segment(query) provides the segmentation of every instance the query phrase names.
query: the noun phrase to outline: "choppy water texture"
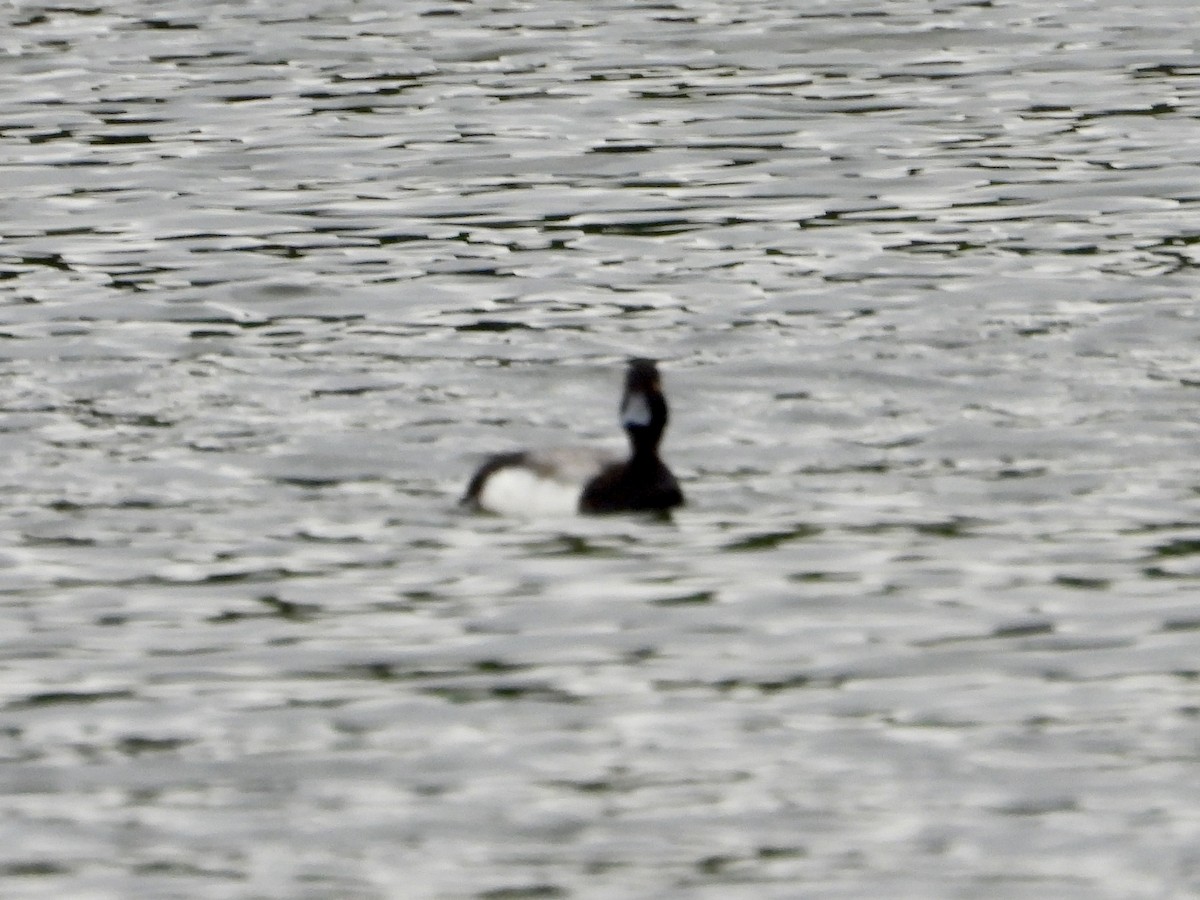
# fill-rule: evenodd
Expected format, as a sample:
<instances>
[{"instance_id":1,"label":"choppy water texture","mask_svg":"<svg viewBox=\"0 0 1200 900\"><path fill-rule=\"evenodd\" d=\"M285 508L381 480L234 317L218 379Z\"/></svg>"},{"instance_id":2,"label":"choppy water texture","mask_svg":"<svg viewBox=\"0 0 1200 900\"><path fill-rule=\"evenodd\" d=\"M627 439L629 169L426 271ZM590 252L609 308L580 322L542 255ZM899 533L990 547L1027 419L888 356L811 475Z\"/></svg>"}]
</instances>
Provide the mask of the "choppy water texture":
<instances>
[{"instance_id":1,"label":"choppy water texture","mask_svg":"<svg viewBox=\"0 0 1200 900\"><path fill-rule=\"evenodd\" d=\"M774 2L176 2L0 6L0 438L4 447L0 608L0 893L6 898L1162 898L1200 893L1200 444L1197 292L1200 85L1191 2ZM619 445L614 413L623 359L634 353L662 358L675 414L666 450L692 501L671 523L624 518L519 523L457 513L452 502L482 452L576 440Z\"/></svg>"}]
</instances>

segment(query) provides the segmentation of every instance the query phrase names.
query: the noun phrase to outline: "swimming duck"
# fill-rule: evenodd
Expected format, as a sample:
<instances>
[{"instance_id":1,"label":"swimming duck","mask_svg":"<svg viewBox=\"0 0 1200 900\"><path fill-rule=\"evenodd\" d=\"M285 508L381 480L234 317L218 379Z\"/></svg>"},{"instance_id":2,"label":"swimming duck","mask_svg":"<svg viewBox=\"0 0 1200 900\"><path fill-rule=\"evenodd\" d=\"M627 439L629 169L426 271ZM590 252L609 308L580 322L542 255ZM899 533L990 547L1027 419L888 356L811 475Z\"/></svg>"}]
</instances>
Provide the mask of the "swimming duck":
<instances>
[{"instance_id":1,"label":"swimming duck","mask_svg":"<svg viewBox=\"0 0 1200 900\"><path fill-rule=\"evenodd\" d=\"M668 421L668 409L656 363L648 359L632 359L627 368L619 418L631 444L629 458L621 460L604 453L576 448L536 451L519 451L492 456L474 473L460 502L469 508L503 514L531 515L541 512L594 514L633 511L667 511L685 503L677 480L659 457L658 447Z\"/></svg>"}]
</instances>

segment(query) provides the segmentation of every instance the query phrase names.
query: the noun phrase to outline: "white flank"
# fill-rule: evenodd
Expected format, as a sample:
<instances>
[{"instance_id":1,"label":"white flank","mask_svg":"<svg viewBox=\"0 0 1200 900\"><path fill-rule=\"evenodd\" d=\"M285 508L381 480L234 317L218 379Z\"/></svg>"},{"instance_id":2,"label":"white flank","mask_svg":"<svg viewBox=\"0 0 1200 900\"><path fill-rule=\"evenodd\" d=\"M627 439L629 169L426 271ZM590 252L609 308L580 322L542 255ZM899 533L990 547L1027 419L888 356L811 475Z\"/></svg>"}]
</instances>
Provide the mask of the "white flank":
<instances>
[{"instance_id":1,"label":"white flank","mask_svg":"<svg viewBox=\"0 0 1200 900\"><path fill-rule=\"evenodd\" d=\"M531 466L519 465L499 469L487 479L479 496L479 505L496 514L529 517L576 515L583 487L607 465L617 461L610 453L589 448L569 447L541 450L527 455Z\"/></svg>"},{"instance_id":2,"label":"white flank","mask_svg":"<svg viewBox=\"0 0 1200 900\"><path fill-rule=\"evenodd\" d=\"M491 512L504 515L537 517L542 516L563 516L577 513L582 487L576 483L568 483L543 477L527 468L517 466L500 469L487 478L479 497L480 506Z\"/></svg>"}]
</instances>

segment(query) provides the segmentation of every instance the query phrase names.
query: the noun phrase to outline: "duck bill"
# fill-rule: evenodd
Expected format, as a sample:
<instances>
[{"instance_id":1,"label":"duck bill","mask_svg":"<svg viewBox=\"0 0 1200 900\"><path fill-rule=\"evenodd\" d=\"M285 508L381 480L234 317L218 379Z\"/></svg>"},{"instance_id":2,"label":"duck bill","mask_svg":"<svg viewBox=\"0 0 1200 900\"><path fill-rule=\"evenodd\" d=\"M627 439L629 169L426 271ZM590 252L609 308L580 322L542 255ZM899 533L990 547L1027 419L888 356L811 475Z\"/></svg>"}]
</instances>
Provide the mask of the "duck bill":
<instances>
[{"instance_id":1,"label":"duck bill","mask_svg":"<svg viewBox=\"0 0 1200 900\"><path fill-rule=\"evenodd\" d=\"M642 428L650 426L653 420L652 406L649 399L645 393L639 391L628 394L623 401L621 409L621 423L624 428Z\"/></svg>"}]
</instances>

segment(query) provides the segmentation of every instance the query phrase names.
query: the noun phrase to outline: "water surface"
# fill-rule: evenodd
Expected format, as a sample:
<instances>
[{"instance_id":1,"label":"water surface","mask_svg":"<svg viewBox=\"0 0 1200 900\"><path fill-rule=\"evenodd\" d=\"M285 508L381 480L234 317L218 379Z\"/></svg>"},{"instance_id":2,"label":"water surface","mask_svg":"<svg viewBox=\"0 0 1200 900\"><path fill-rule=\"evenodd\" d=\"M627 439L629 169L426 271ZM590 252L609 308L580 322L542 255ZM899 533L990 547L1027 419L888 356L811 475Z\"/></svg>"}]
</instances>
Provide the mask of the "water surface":
<instances>
[{"instance_id":1,"label":"water surface","mask_svg":"<svg viewBox=\"0 0 1200 900\"><path fill-rule=\"evenodd\" d=\"M385 3L10 5L0 13L0 438L5 454L0 530L0 892L10 898L1075 897L1185 897L1200 890L1197 665L1200 595L1196 270L1198 74L1188 3L979 2L430 2L396 9ZM518 522L458 514L453 502L482 453L578 440L619 447L614 408L624 358L661 358L674 413L666 451L692 502L668 524L634 517Z\"/></svg>"}]
</instances>

